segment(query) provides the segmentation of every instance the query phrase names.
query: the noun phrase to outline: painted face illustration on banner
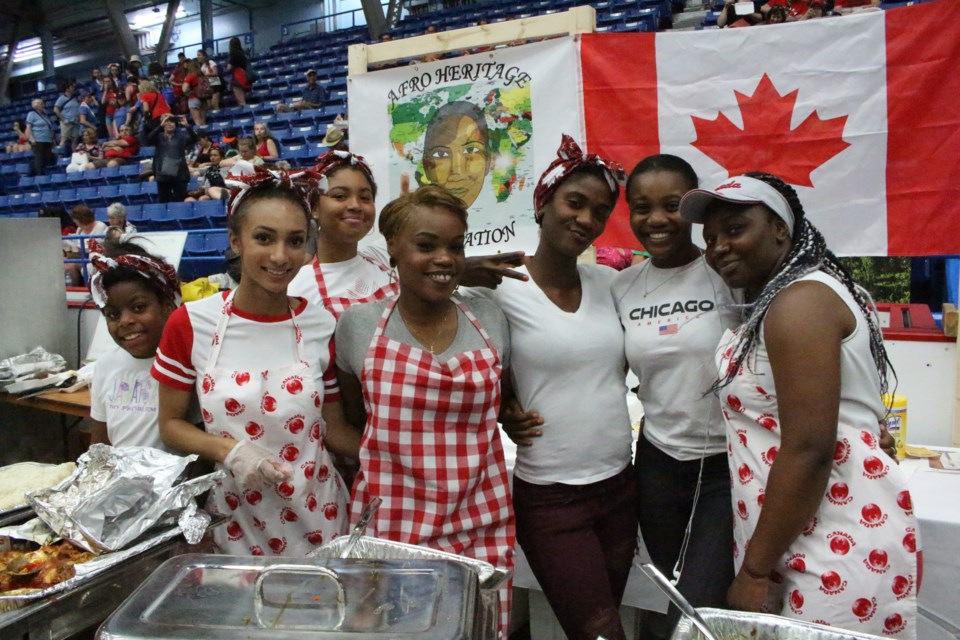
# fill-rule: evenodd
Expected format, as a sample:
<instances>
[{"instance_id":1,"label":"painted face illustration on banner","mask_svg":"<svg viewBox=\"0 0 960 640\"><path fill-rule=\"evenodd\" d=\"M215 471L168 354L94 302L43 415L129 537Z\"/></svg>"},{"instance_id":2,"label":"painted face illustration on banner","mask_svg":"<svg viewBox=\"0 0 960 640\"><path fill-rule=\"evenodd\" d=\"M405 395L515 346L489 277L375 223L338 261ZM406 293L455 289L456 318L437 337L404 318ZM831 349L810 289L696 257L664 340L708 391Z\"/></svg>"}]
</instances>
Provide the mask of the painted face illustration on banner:
<instances>
[{"instance_id":1,"label":"painted face illustration on banner","mask_svg":"<svg viewBox=\"0 0 960 640\"><path fill-rule=\"evenodd\" d=\"M426 131L424 141L423 167L428 182L445 188L464 201L468 208L472 205L480 193L491 165L489 146L488 128L482 111L474 105L463 101L446 104L437 110Z\"/></svg>"}]
</instances>

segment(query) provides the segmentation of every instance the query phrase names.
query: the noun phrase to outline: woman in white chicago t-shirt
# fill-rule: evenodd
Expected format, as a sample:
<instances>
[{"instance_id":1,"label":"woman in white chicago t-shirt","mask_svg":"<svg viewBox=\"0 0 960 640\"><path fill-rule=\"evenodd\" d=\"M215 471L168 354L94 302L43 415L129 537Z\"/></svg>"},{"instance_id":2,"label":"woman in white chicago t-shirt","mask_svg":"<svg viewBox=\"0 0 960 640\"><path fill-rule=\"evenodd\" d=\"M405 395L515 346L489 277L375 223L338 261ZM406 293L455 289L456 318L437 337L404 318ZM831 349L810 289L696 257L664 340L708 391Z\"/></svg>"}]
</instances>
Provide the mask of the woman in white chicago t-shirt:
<instances>
[{"instance_id":1,"label":"woman in white chicago t-shirt","mask_svg":"<svg viewBox=\"0 0 960 640\"><path fill-rule=\"evenodd\" d=\"M644 407L644 427L638 441L635 462L637 473L637 511L642 537L654 563L665 575L679 575L678 588L694 606L724 607L726 590L733 578L732 520L724 422L717 399L707 392L715 378L714 355L722 332L737 325L738 315L731 290L706 263L699 248L692 242L691 224L680 217L679 206L684 193L698 186L697 176L687 161L672 155L653 155L639 162L629 176L626 188L631 228L650 255L650 259L616 274L612 290L624 331L627 361L640 382L636 392ZM669 639L680 615L673 605L667 614L643 612L643 637Z\"/></svg>"},{"instance_id":2,"label":"woman in white chicago t-shirt","mask_svg":"<svg viewBox=\"0 0 960 640\"><path fill-rule=\"evenodd\" d=\"M289 176L260 169L241 179L249 185L235 193L227 209L231 248L241 257L241 284L228 294L206 298L183 306L170 317L159 346L152 375L160 381L160 430L165 443L176 450L195 454L223 465L229 474L210 497L215 508L231 518L226 526L216 528L215 539L223 551L238 554L302 556L320 544L344 532L348 492L334 468L327 449L356 458L360 437L344 421L332 360L335 320L329 312L304 300L287 296L287 286L304 261L310 208L305 192L292 184ZM192 396L198 396L205 429L198 428L183 419Z\"/></svg>"},{"instance_id":3,"label":"woman in white chicago t-shirt","mask_svg":"<svg viewBox=\"0 0 960 640\"><path fill-rule=\"evenodd\" d=\"M505 423L505 430L519 444L513 482L518 541L568 639L625 638L618 613L635 549L634 481L631 466L631 432L626 400L623 334L609 288L616 271L601 265L577 265L577 258L600 236L617 200L620 188L609 165L595 155L584 155L571 137L565 135L556 159L543 174L535 190L535 217L542 230L538 247L520 271L529 274L529 281L506 280L493 292L473 290L498 302L510 325L513 387L524 409L538 413L544 423L530 433Z\"/></svg>"}]
</instances>

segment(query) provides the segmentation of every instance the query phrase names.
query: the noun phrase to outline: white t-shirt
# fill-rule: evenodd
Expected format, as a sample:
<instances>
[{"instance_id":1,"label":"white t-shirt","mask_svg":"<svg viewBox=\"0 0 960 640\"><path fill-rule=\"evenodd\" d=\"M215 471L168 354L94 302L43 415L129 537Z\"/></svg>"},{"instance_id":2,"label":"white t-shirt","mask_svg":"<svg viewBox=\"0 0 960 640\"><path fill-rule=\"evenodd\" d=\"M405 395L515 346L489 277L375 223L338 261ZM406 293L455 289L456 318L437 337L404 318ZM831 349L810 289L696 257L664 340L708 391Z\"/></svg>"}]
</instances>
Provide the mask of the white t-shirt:
<instances>
[{"instance_id":1,"label":"white t-shirt","mask_svg":"<svg viewBox=\"0 0 960 640\"><path fill-rule=\"evenodd\" d=\"M724 330L739 325L739 315L732 292L701 257L686 265L668 269L658 268L649 260L618 273L611 288L625 333L626 356L632 370L639 380L638 395L644 407L644 436L659 449L677 460L686 461L725 452L726 445L725 430L719 400L712 394L704 395L716 379L715 351Z\"/></svg>"},{"instance_id":2,"label":"white t-shirt","mask_svg":"<svg viewBox=\"0 0 960 640\"><path fill-rule=\"evenodd\" d=\"M343 262L319 264L327 290L328 296L355 299L365 298L390 283L389 273L382 268L388 265L389 257L386 253L385 245L371 245L362 249L357 256ZM288 287L288 295L305 297L311 305L323 305L320 295L314 268L318 264L315 257L312 262L303 266Z\"/></svg>"},{"instance_id":3,"label":"white t-shirt","mask_svg":"<svg viewBox=\"0 0 960 640\"><path fill-rule=\"evenodd\" d=\"M153 377L168 386L185 391L191 390L207 368L213 335L216 329L227 292L185 304L175 311L167 321L152 370ZM299 361L294 329L289 314L278 316L257 316L235 309L224 334L217 367L238 370L268 370L292 365ZM326 402L339 400L333 356L333 337L336 320L325 310L302 299L295 311L298 324L303 335L305 355L312 368L317 389L323 389Z\"/></svg>"},{"instance_id":4,"label":"white t-shirt","mask_svg":"<svg viewBox=\"0 0 960 640\"><path fill-rule=\"evenodd\" d=\"M169 451L161 442L158 421L158 382L151 377L152 358L141 359L135 358L118 346L97 360L91 385L91 418L106 423L109 440L113 446L147 446Z\"/></svg>"},{"instance_id":5,"label":"white t-shirt","mask_svg":"<svg viewBox=\"0 0 960 640\"><path fill-rule=\"evenodd\" d=\"M490 297L498 302L509 322L511 347L511 368L514 386L521 404L526 410L538 412L544 420L543 433L531 446L518 448L515 475L525 481L537 484L561 483L575 485L594 483L616 475L628 466L631 459L632 432L626 401L624 338L610 290L615 271L602 265L578 265L582 288L582 303L576 312L568 313L557 307L532 280L525 282L507 278L495 290L471 289L470 294ZM517 271L528 273L524 266Z\"/></svg>"},{"instance_id":6,"label":"white t-shirt","mask_svg":"<svg viewBox=\"0 0 960 640\"><path fill-rule=\"evenodd\" d=\"M109 227L104 222L97 220L94 223L92 228L89 233L83 233L79 230L75 233L78 235L101 235L105 234ZM76 253L80 251L80 240L64 240L62 243L62 247L65 252L69 252ZM88 257L90 250L90 239L84 240Z\"/></svg>"}]
</instances>

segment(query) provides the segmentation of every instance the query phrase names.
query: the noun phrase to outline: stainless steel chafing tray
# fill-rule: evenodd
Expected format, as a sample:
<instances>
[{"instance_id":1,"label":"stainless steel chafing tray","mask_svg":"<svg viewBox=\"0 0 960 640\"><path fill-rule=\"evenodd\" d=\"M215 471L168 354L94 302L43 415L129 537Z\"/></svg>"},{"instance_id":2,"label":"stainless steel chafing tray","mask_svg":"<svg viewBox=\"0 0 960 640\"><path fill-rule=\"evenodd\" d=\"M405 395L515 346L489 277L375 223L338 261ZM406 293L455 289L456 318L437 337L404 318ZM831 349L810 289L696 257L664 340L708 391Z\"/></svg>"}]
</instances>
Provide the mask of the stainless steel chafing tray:
<instances>
[{"instance_id":1,"label":"stainless steel chafing tray","mask_svg":"<svg viewBox=\"0 0 960 640\"><path fill-rule=\"evenodd\" d=\"M773 615L742 612L708 608L696 608L719 640L880 640L878 636L853 632L822 625L808 623ZM703 640L704 637L688 618L681 618L671 640Z\"/></svg>"},{"instance_id":2,"label":"stainless steel chafing tray","mask_svg":"<svg viewBox=\"0 0 960 640\"><path fill-rule=\"evenodd\" d=\"M175 557L164 564L99 628L99 640L174 640L185 639L276 640L314 638L415 638L419 640L469 640L481 637L479 587L476 572L455 562L428 560L289 559L195 554Z\"/></svg>"}]
</instances>

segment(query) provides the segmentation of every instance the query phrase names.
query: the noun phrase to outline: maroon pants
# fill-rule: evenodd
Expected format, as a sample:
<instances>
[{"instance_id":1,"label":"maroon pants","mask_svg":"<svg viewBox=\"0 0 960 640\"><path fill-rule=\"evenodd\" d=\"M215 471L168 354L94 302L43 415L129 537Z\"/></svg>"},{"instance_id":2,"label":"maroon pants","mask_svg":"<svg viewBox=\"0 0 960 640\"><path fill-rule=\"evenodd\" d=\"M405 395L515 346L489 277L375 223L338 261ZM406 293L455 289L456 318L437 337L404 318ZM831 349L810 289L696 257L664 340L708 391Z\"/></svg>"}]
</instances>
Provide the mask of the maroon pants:
<instances>
[{"instance_id":1,"label":"maroon pants","mask_svg":"<svg viewBox=\"0 0 960 640\"><path fill-rule=\"evenodd\" d=\"M595 640L599 636L612 640L620 640L626 637L618 613L634 555L637 537L635 490L632 467L628 467L614 477L586 485L536 485L514 477L513 494L518 541L545 595L569 640Z\"/></svg>"}]
</instances>

